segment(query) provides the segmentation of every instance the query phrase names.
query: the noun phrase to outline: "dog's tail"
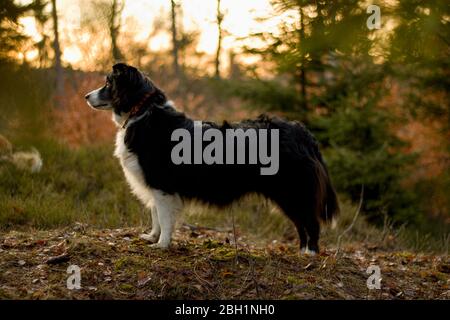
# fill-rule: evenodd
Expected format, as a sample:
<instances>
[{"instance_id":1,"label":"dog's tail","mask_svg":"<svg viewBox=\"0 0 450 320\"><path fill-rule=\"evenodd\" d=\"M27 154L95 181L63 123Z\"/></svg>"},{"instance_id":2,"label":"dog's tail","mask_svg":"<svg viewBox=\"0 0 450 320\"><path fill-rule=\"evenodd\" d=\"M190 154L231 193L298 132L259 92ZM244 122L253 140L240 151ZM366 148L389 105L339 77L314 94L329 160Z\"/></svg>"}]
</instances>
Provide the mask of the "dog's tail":
<instances>
[{"instance_id":1,"label":"dog's tail","mask_svg":"<svg viewBox=\"0 0 450 320\"><path fill-rule=\"evenodd\" d=\"M326 164L321 155L317 141L309 131L300 122L294 122L294 126L296 134L296 138L297 142L302 149L301 153L307 155L309 166L308 172L310 170L313 187L315 188L314 193L313 205L316 216L321 220L325 222L331 222L333 228L336 224L336 217L340 212L338 200L336 192L332 184L331 179Z\"/></svg>"},{"instance_id":2,"label":"dog's tail","mask_svg":"<svg viewBox=\"0 0 450 320\"><path fill-rule=\"evenodd\" d=\"M322 221L327 222L331 222L335 224L335 219L339 212L340 211L336 192L331 182L327 168L321 157L314 159L315 172L316 184L316 199L315 208L316 214Z\"/></svg>"}]
</instances>

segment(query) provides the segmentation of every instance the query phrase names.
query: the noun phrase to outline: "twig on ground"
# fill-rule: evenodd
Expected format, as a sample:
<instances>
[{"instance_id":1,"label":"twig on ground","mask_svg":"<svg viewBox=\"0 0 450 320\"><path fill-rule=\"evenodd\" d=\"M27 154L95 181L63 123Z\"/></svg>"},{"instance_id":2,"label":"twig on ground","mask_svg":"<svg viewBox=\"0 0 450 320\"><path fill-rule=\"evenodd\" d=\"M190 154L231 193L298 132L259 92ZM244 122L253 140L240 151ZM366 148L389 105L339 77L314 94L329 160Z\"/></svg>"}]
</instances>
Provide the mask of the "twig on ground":
<instances>
[{"instance_id":1,"label":"twig on ground","mask_svg":"<svg viewBox=\"0 0 450 320\"><path fill-rule=\"evenodd\" d=\"M246 273L244 278L242 282L242 285L238 291L239 295L243 294L251 285L252 284L247 284L247 282L251 273L251 269L248 269L248 272Z\"/></svg>"},{"instance_id":2,"label":"twig on ground","mask_svg":"<svg viewBox=\"0 0 450 320\"><path fill-rule=\"evenodd\" d=\"M257 297L259 299L261 298L261 294L259 288L259 284L256 278L256 275L254 267L255 262L251 258L251 266L250 266L252 274L252 279L254 283Z\"/></svg>"},{"instance_id":3,"label":"twig on ground","mask_svg":"<svg viewBox=\"0 0 450 320\"><path fill-rule=\"evenodd\" d=\"M198 226L186 223L183 223L182 226L187 228L191 230L192 231L198 231L205 230L214 231L220 233L227 233L231 231L229 230L227 230L215 228L210 227Z\"/></svg>"},{"instance_id":4,"label":"twig on ground","mask_svg":"<svg viewBox=\"0 0 450 320\"><path fill-rule=\"evenodd\" d=\"M362 185L361 190L360 199L358 207L351 223L338 237L337 242L337 246L335 256L336 258L338 255L340 250L340 246L342 237L352 229L358 217L362 207L364 194L364 185Z\"/></svg>"},{"instance_id":5,"label":"twig on ground","mask_svg":"<svg viewBox=\"0 0 450 320\"><path fill-rule=\"evenodd\" d=\"M239 264L238 263L238 248L237 244L236 231L235 224L234 211L232 207L231 209L232 220L233 232L234 237L235 253L235 265Z\"/></svg>"},{"instance_id":6,"label":"twig on ground","mask_svg":"<svg viewBox=\"0 0 450 320\"><path fill-rule=\"evenodd\" d=\"M216 298L220 299L220 297L218 297L217 293L214 289L214 287L212 283L205 279L200 276L196 271L198 262L194 263L193 272L199 282L204 285L204 286L208 291L214 293L212 294L216 295Z\"/></svg>"},{"instance_id":7,"label":"twig on ground","mask_svg":"<svg viewBox=\"0 0 450 320\"><path fill-rule=\"evenodd\" d=\"M68 253L64 253L62 254L57 256L51 257L46 260L46 264L55 265L53 264L58 264L69 261L70 259L70 257Z\"/></svg>"}]
</instances>

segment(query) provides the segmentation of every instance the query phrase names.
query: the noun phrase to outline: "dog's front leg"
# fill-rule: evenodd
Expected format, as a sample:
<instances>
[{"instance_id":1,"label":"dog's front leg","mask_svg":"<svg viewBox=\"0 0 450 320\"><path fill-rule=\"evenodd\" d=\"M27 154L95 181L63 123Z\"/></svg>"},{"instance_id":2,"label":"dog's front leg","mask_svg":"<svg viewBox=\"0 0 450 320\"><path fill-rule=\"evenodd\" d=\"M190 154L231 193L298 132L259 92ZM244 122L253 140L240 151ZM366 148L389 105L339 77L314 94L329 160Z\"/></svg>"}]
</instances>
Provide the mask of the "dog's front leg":
<instances>
[{"instance_id":1,"label":"dog's front leg","mask_svg":"<svg viewBox=\"0 0 450 320\"><path fill-rule=\"evenodd\" d=\"M181 201L180 197L176 194L171 195L166 193L159 190L154 190L154 198L158 220L161 231L159 241L151 246L158 248L168 248L171 242L171 238L174 228L177 214L181 208Z\"/></svg>"},{"instance_id":2,"label":"dog's front leg","mask_svg":"<svg viewBox=\"0 0 450 320\"><path fill-rule=\"evenodd\" d=\"M156 205L153 205L151 209L152 223L152 229L149 236L152 242L156 242L160 239L159 238L161 231L159 220L157 212L157 208Z\"/></svg>"},{"instance_id":3,"label":"dog's front leg","mask_svg":"<svg viewBox=\"0 0 450 320\"><path fill-rule=\"evenodd\" d=\"M158 242L160 236L161 230L159 220L157 213L157 210L156 205L152 204L151 207L152 227L150 234L142 234L141 233L140 238L150 242L154 243Z\"/></svg>"}]
</instances>

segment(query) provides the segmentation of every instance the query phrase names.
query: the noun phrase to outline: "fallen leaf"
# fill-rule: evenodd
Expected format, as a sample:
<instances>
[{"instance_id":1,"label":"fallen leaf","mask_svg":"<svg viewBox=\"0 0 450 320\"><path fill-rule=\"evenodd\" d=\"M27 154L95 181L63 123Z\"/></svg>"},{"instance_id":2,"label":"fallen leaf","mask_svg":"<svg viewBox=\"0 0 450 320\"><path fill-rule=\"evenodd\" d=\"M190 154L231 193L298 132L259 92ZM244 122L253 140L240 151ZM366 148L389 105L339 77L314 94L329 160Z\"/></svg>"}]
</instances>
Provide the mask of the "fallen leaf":
<instances>
[{"instance_id":1,"label":"fallen leaf","mask_svg":"<svg viewBox=\"0 0 450 320\"><path fill-rule=\"evenodd\" d=\"M45 240L36 240L35 243L35 245L42 246L46 245L47 243L47 241Z\"/></svg>"}]
</instances>

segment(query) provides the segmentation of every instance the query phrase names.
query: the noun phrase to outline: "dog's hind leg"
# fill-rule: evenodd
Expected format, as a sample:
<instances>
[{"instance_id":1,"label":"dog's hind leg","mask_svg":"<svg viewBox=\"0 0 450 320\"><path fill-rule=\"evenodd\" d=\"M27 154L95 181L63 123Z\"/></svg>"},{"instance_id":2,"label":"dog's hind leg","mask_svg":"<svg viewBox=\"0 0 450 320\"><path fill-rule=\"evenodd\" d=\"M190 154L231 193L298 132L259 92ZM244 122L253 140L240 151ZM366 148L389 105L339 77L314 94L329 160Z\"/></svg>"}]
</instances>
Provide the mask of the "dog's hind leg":
<instances>
[{"instance_id":1,"label":"dog's hind leg","mask_svg":"<svg viewBox=\"0 0 450 320\"><path fill-rule=\"evenodd\" d=\"M150 207L152 222L152 228L150 234L144 234L140 235L140 238L153 243L158 242L158 240L160 236L161 230L158 216L157 211L156 205L152 204Z\"/></svg>"},{"instance_id":2,"label":"dog's hind leg","mask_svg":"<svg viewBox=\"0 0 450 320\"><path fill-rule=\"evenodd\" d=\"M291 220L294 224L297 230L299 236L300 244L300 252L303 253L308 252L308 237L307 230L306 230L304 222L300 219L299 214L299 210L295 210L290 208L291 209L285 210L286 215L291 219Z\"/></svg>"},{"instance_id":3,"label":"dog's hind leg","mask_svg":"<svg viewBox=\"0 0 450 320\"><path fill-rule=\"evenodd\" d=\"M299 223L295 223L299 236L300 240L300 250L302 253L307 251L307 245L308 239L307 234L305 229L304 226Z\"/></svg>"},{"instance_id":4,"label":"dog's hind leg","mask_svg":"<svg viewBox=\"0 0 450 320\"><path fill-rule=\"evenodd\" d=\"M308 252L308 235L304 224L302 220L300 220L299 215L299 211L290 209L289 211L285 211L287 216L289 217L294 224L297 230L299 236L300 244L300 253L304 253Z\"/></svg>"},{"instance_id":5,"label":"dog's hind leg","mask_svg":"<svg viewBox=\"0 0 450 320\"><path fill-rule=\"evenodd\" d=\"M319 252L319 248L318 244L320 228L319 222L314 211L314 206L310 196L296 197L292 196L291 197L287 191L284 198L274 199L290 220L294 223L300 238L300 252L304 254L309 254L313 255Z\"/></svg>"},{"instance_id":6,"label":"dog's hind leg","mask_svg":"<svg viewBox=\"0 0 450 320\"><path fill-rule=\"evenodd\" d=\"M153 192L156 209L157 217L159 222L160 230L160 234L158 242L152 245L152 247L160 248L164 248L164 249L169 247L176 220L177 213L179 212L182 206L182 202L180 197L176 194L169 194L159 190L154 190Z\"/></svg>"},{"instance_id":7,"label":"dog's hind leg","mask_svg":"<svg viewBox=\"0 0 450 320\"><path fill-rule=\"evenodd\" d=\"M306 242L302 241L300 249L301 253L313 255L319 253L320 224L317 216L315 210L314 197L306 192L305 191L299 199L298 205L295 211L297 215L297 219L301 219L302 224L301 226L303 231L299 231L300 238L307 238Z\"/></svg>"},{"instance_id":8,"label":"dog's hind leg","mask_svg":"<svg viewBox=\"0 0 450 320\"><path fill-rule=\"evenodd\" d=\"M313 215L308 215L300 220L298 217L300 209L295 211L291 214L287 214L294 223L298 232L300 240L300 252L304 254L309 254L313 255L319 252L319 247L318 243L320 230L319 220Z\"/></svg>"},{"instance_id":9,"label":"dog's hind leg","mask_svg":"<svg viewBox=\"0 0 450 320\"><path fill-rule=\"evenodd\" d=\"M308 215L305 221L305 228L308 235L308 242L306 250L303 252L311 254L315 254L319 252L319 246L320 228L320 224L318 219L316 215L312 214Z\"/></svg>"}]
</instances>

